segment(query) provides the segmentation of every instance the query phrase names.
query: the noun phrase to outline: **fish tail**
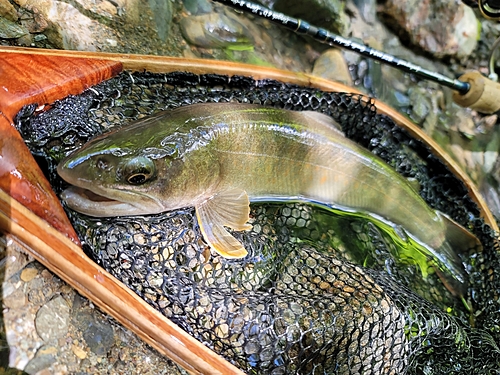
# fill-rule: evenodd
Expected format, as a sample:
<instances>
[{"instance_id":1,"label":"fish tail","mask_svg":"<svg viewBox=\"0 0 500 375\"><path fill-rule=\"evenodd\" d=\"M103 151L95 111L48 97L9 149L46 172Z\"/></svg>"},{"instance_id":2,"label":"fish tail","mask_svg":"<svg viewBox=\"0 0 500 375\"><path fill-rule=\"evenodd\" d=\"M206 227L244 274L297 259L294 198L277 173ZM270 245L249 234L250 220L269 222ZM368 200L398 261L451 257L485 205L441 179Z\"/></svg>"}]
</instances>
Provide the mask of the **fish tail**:
<instances>
[{"instance_id":1,"label":"fish tail","mask_svg":"<svg viewBox=\"0 0 500 375\"><path fill-rule=\"evenodd\" d=\"M446 215L439 212L437 212L443 221L445 225L445 238L448 243L454 248L456 253L463 254L468 254L472 251L478 252L482 251L482 245L478 238L462 226L454 221Z\"/></svg>"},{"instance_id":2,"label":"fish tail","mask_svg":"<svg viewBox=\"0 0 500 375\"><path fill-rule=\"evenodd\" d=\"M440 278L449 291L456 296L462 297L467 294L468 284L468 278L460 255L466 257L472 252L478 252L482 251L482 245L478 238L463 227L444 214L436 212L444 224L445 234L444 239L440 245L436 246L436 250L439 255L438 257L444 267L440 269L436 268L437 273Z\"/></svg>"}]
</instances>

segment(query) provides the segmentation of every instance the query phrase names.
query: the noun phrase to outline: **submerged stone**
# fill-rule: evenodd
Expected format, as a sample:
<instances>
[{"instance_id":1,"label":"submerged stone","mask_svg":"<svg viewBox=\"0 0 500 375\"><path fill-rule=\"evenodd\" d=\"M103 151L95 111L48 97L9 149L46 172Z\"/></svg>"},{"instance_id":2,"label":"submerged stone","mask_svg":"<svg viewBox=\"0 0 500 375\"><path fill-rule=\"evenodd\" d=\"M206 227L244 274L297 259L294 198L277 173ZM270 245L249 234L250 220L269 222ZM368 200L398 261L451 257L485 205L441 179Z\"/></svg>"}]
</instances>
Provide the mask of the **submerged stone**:
<instances>
[{"instance_id":1,"label":"submerged stone","mask_svg":"<svg viewBox=\"0 0 500 375\"><path fill-rule=\"evenodd\" d=\"M252 38L249 33L243 25L235 20L223 14L215 13L202 14L204 15L186 17L181 20L180 25L182 34L189 44L200 47L207 48L225 48L238 45L252 45Z\"/></svg>"}]
</instances>

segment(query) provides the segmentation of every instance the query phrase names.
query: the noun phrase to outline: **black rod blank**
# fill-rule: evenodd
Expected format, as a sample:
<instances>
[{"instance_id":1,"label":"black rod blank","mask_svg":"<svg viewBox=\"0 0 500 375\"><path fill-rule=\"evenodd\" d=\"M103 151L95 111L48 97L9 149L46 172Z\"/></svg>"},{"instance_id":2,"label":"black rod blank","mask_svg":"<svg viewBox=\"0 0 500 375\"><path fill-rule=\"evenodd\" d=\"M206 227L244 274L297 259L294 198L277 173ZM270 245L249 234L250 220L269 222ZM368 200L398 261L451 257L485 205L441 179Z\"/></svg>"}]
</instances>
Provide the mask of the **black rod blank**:
<instances>
[{"instance_id":1,"label":"black rod blank","mask_svg":"<svg viewBox=\"0 0 500 375\"><path fill-rule=\"evenodd\" d=\"M324 29L311 25L303 20L297 19L269 9L249 1L241 0L214 0L242 11L253 14L285 27L297 33L307 35L322 43L346 49L358 53L363 56L370 58L421 78L432 81L457 91L462 95L467 93L470 88L470 84L456 79L452 79L442 74L425 69L417 65L381 51L379 51L361 43L358 43L338 35L331 33Z\"/></svg>"}]
</instances>

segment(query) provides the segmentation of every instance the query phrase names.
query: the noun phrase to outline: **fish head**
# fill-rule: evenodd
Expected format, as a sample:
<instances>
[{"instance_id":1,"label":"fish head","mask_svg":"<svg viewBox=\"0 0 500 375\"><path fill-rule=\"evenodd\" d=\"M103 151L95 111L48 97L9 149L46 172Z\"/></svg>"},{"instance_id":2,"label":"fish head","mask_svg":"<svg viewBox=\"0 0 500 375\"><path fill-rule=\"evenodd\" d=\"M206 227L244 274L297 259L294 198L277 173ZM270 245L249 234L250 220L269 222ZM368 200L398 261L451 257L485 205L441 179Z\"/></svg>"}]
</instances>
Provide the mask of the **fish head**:
<instances>
[{"instance_id":1,"label":"fish head","mask_svg":"<svg viewBox=\"0 0 500 375\"><path fill-rule=\"evenodd\" d=\"M61 198L67 203L70 208L91 216L108 216L141 215L163 212L170 208L158 197L160 190L164 189L169 177L163 174L166 164L170 166L173 158L168 149L159 149L134 147L130 144L124 144L114 143L108 138L99 137L65 158L57 167L57 171L62 178L73 186L62 193ZM161 181L158 177L160 168L165 179Z\"/></svg>"}]
</instances>

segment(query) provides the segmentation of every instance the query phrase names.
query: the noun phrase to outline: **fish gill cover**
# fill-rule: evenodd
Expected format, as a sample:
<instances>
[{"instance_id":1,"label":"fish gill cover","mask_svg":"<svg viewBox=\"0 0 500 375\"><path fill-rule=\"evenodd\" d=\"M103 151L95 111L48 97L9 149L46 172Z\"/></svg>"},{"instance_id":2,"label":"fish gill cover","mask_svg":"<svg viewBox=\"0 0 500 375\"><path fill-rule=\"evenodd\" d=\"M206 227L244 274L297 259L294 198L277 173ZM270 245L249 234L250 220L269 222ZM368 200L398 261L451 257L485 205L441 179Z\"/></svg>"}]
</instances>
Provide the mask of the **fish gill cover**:
<instances>
[{"instance_id":1,"label":"fish gill cover","mask_svg":"<svg viewBox=\"0 0 500 375\"><path fill-rule=\"evenodd\" d=\"M297 110L316 110L332 116L342 127L346 135L379 156L404 176L418 180L422 197L434 208L443 212L473 232L483 242L484 252L463 255L470 278L467 298L473 310L469 311L440 282L429 258L428 265L401 252L387 233L363 217L334 213L306 204L259 203L251 206L251 231L233 233L250 252L245 259L228 260L210 252L203 242L193 208L151 216L95 219L70 211L69 215L90 257L187 332L248 373L263 374L492 374L500 369L500 310L498 305L500 257L498 240L478 216L478 209L467 195L467 190L422 143L412 138L389 118L377 113L374 105L349 94L324 92L268 80L256 81L248 77L176 73L167 74L124 73L77 96L64 99L44 113L34 113L35 106L25 107L16 118L17 126L31 150L45 168L56 191L60 192L66 185L57 175L56 166L65 155L106 130L158 111L201 102L244 102Z\"/></svg>"}]
</instances>

